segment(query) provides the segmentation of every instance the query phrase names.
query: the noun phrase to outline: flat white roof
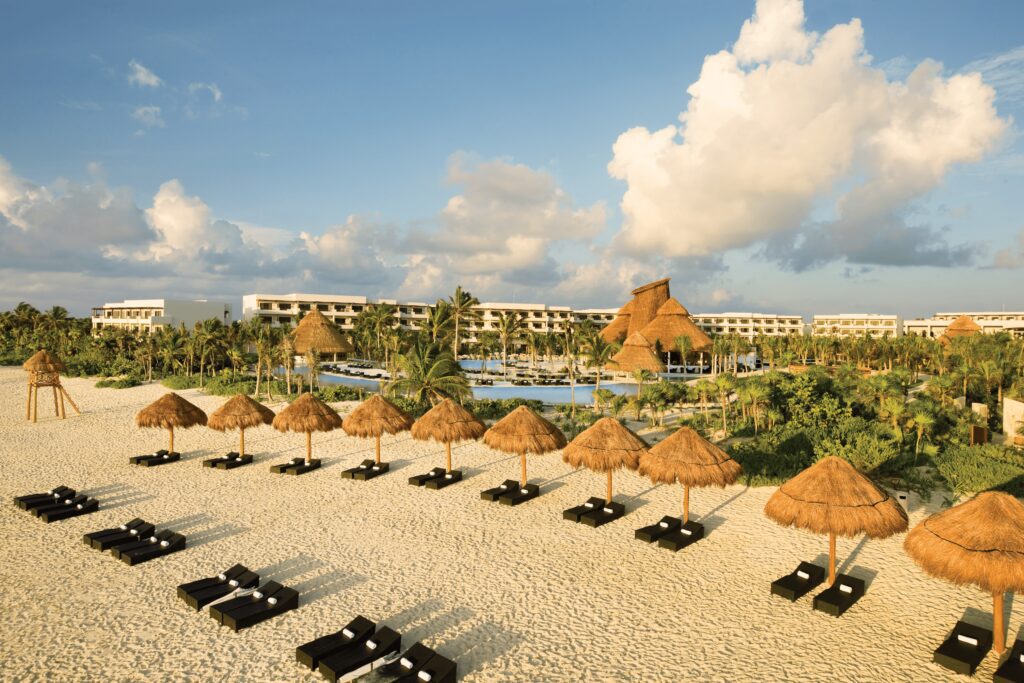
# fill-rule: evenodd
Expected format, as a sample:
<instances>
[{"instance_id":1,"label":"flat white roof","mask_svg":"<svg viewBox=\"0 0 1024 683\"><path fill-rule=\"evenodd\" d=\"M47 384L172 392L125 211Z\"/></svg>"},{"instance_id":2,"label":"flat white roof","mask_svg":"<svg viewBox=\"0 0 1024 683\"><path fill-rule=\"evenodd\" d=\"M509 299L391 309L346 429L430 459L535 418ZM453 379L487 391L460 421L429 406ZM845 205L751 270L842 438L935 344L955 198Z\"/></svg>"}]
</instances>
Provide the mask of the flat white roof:
<instances>
[{"instance_id":1,"label":"flat white roof","mask_svg":"<svg viewBox=\"0 0 1024 683\"><path fill-rule=\"evenodd\" d=\"M143 308L164 307L168 304L178 304L183 303L187 304L198 303L203 303L220 306L227 306L231 303L224 301L212 301L205 299L196 299L192 300L184 299L180 300L166 299L141 299L139 300L127 300L120 302L109 302L104 304L102 308Z\"/></svg>"},{"instance_id":2,"label":"flat white roof","mask_svg":"<svg viewBox=\"0 0 1024 683\"><path fill-rule=\"evenodd\" d=\"M737 317L760 318L791 318L802 319L802 316L794 314L777 314L765 313L743 312L723 312L721 313L700 313L692 314L691 317Z\"/></svg>"},{"instance_id":3,"label":"flat white roof","mask_svg":"<svg viewBox=\"0 0 1024 683\"><path fill-rule=\"evenodd\" d=\"M899 316L896 314L876 314L868 313L862 314L848 313L842 314L816 314L812 317L816 320L825 318L834 319L854 320L875 319L887 319L896 320Z\"/></svg>"}]
</instances>

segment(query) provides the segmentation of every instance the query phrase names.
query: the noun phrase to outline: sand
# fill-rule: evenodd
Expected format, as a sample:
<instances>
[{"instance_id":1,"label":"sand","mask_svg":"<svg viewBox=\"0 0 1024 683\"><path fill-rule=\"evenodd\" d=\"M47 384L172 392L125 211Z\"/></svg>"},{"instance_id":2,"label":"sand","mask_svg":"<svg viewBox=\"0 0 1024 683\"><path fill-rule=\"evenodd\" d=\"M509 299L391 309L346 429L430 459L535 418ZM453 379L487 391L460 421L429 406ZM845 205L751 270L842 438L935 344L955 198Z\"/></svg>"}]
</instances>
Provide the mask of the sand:
<instances>
[{"instance_id":1,"label":"sand","mask_svg":"<svg viewBox=\"0 0 1024 683\"><path fill-rule=\"evenodd\" d=\"M958 617L990 627L990 596L925 577L902 551L903 535L882 541L839 540L840 570L871 580L866 596L839 620L812 610L810 596L793 604L769 595L769 583L805 560L824 560L827 539L777 526L761 514L772 489L735 487L693 491L690 510L708 529L708 538L677 554L634 540L633 530L681 510L680 487L657 486L627 471L615 476L616 497L631 511L625 518L597 529L562 521L561 511L605 490L603 476L571 469L556 455L532 457L528 471L545 495L515 509L480 500L479 492L518 474L518 460L474 442L454 449L454 463L467 474L464 481L439 492L411 487L405 479L443 463L443 448L402 435L383 440L392 473L367 483L341 479L340 471L372 455L372 442L346 437L341 431L314 436L315 456L325 460L322 470L298 477L271 474L268 465L303 453L304 438L263 428L247 432L247 447L257 462L230 472L203 468L200 459L235 449L238 435L199 428L176 433L183 461L154 469L130 466L127 457L166 446L166 432L136 429L133 414L167 390L157 384L124 390L94 388L91 380L65 380L84 414L58 421L43 393L38 425L24 421L24 372L0 368L0 582L4 615L0 623L0 680L177 681L322 681L294 661L295 646L340 628L359 613L399 630L407 646L419 639L457 661L462 681L892 681L959 680L929 660ZM301 592L301 608L235 634L176 598L177 584L212 575L238 562ZM136 516L187 534L189 548L133 568L82 544L83 533L118 525ZM101 499L100 512L48 525L11 505L11 497L45 490L63 483ZM185 390L181 394L210 413L225 400ZM989 679L997 663L991 653L979 670L978 680ZM912 497L911 524L929 511ZM1011 642L1021 623L1014 614L1009 620Z\"/></svg>"}]
</instances>

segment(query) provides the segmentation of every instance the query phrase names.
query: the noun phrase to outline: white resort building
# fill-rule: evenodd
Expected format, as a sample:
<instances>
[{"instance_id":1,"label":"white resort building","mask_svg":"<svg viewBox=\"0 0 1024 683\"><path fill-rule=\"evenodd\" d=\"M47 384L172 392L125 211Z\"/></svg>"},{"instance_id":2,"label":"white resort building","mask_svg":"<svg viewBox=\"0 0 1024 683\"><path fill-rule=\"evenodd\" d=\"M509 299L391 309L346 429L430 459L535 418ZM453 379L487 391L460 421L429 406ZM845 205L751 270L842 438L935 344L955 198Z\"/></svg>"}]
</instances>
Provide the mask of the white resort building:
<instances>
[{"instance_id":1,"label":"white resort building","mask_svg":"<svg viewBox=\"0 0 1024 683\"><path fill-rule=\"evenodd\" d=\"M693 314L690 319L705 332L713 335L736 334L751 341L759 335L772 336L799 335L805 333L805 323L800 315L785 315L761 313L739 313L728 312L720 313Z\"/></svg>"},{"instance_id":2,"label":"white resort building","mask_svg":"<svg viewBox=\"0 0 1024 683\"><path fill-rule=\"evenodd\" d=\"M103 329L116 329L152 332L161 328L170 327L175 328L183 324L190 330L197 322L216 318L226 325L232 323L232 308L231 303L201 300L139 299L105 304L101 307L92 309L91 321L93 334Z\"/></svg>"},{"instance_id":3,"label":"white resort building","mask_svg":"<svg viewBox=\"0 0 1024 683\"><path fill-rule=\"evenodd\" d=\"M889 314L847 314L813 315L811 335L819 336L862 337L866 335L873 337L896 337L904 334L901 316Z\"/></svg>"},{"instance_id":4,"label":"white resort building","mask_svg":"<svg viewBox=\"0 0 1024 683\"><path fill-rule=\"evenodd\" d=\"M990 334L1001 332L1007 332L1014 336L1024 336L1024 312L940 312L927 319L912 319L904 322L904 333L908 335L926 336L932 338L939 338L954 320L963 316L969 317L981 328L983 333Z\"/></svg>"}]
</instances>

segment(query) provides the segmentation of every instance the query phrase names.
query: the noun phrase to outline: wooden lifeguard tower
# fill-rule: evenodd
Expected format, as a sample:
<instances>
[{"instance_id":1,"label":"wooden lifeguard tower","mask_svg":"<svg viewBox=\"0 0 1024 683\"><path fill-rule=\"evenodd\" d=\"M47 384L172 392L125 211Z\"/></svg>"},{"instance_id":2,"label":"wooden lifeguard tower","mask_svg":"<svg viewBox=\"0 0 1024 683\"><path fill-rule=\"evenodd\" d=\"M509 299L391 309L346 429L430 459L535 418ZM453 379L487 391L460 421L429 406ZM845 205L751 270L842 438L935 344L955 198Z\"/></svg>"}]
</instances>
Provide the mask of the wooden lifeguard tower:
<instances>
[{"instance_id":1,"label":"wooden lifeguard tower","mask_svg":"<svg viewBox=\"0 0 1024 683\"><path fill-rule=\"evenodd\" d=\"M28 386L27 418L36 423L38 410L38 392L40 387L52 387L55 413L61 420L65 418L64 398L68 401L74 409L76 413L81 414L75 403L62 385L60 379L60 372L66 370L65 364L45 350L40 350L23 364L23 368L29 373Z\"/></svg>"}]
</instances>

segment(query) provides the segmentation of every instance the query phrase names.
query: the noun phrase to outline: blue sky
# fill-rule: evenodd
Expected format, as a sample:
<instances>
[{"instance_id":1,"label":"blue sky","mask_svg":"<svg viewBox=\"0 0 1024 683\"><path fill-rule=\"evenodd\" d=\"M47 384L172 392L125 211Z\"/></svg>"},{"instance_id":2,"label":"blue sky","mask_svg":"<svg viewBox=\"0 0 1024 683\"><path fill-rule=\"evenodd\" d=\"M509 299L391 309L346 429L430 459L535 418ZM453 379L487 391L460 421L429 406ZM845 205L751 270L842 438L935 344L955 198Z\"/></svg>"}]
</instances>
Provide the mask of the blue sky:
<instances>
[{"instance_id":1,"label":"blue sky","mask_svg":"<svg viewBox=\"0 0 1024 683\"><path fill-rule=\"evenodd\" d=\"M626 299L629 287L663 275L673 275L674 294L693 310L760 310L804 313L868 310L918 315L951 308L1024 310L1024 228L1018 194L1024 175L1024 152L1017 133L1024 106L1024 6L1017 2L776 2L751 2L304 3L296 8L245 3L104 4L35 2L8 6L0 33L0 247L0 306L64 303L78 313L102 301L136 295L234 297L250 291L317 291L432 300L461 282L484 299L614 307ZM706 58L722 51L736 56L748 89L761 69L779 98L753 93L727 135L698 122L732 117L712 109L728 81L701 75ZM863 33L851 59L816 64L815 49L833 27L856 18ZM823 145L777 127L843 110L834 130L849 143ZM927 59L942 62L917 89L876 106L862 103L900 86ZM894 172L892 158L905 165L907 140L915 140L912 166ZM688 86L704 83L704 110L686 94ZM840 88L797 107L800 95L820 89ZM674 143L656 137L656 130L679 126ZM744 150L727 144L748 134L755 143ZM786 63L806 69L786 84ZM955 78L974 71L981 80L960 85ZM619 138L638 126L646 133Z\"/></svg>"}]
</instances>

